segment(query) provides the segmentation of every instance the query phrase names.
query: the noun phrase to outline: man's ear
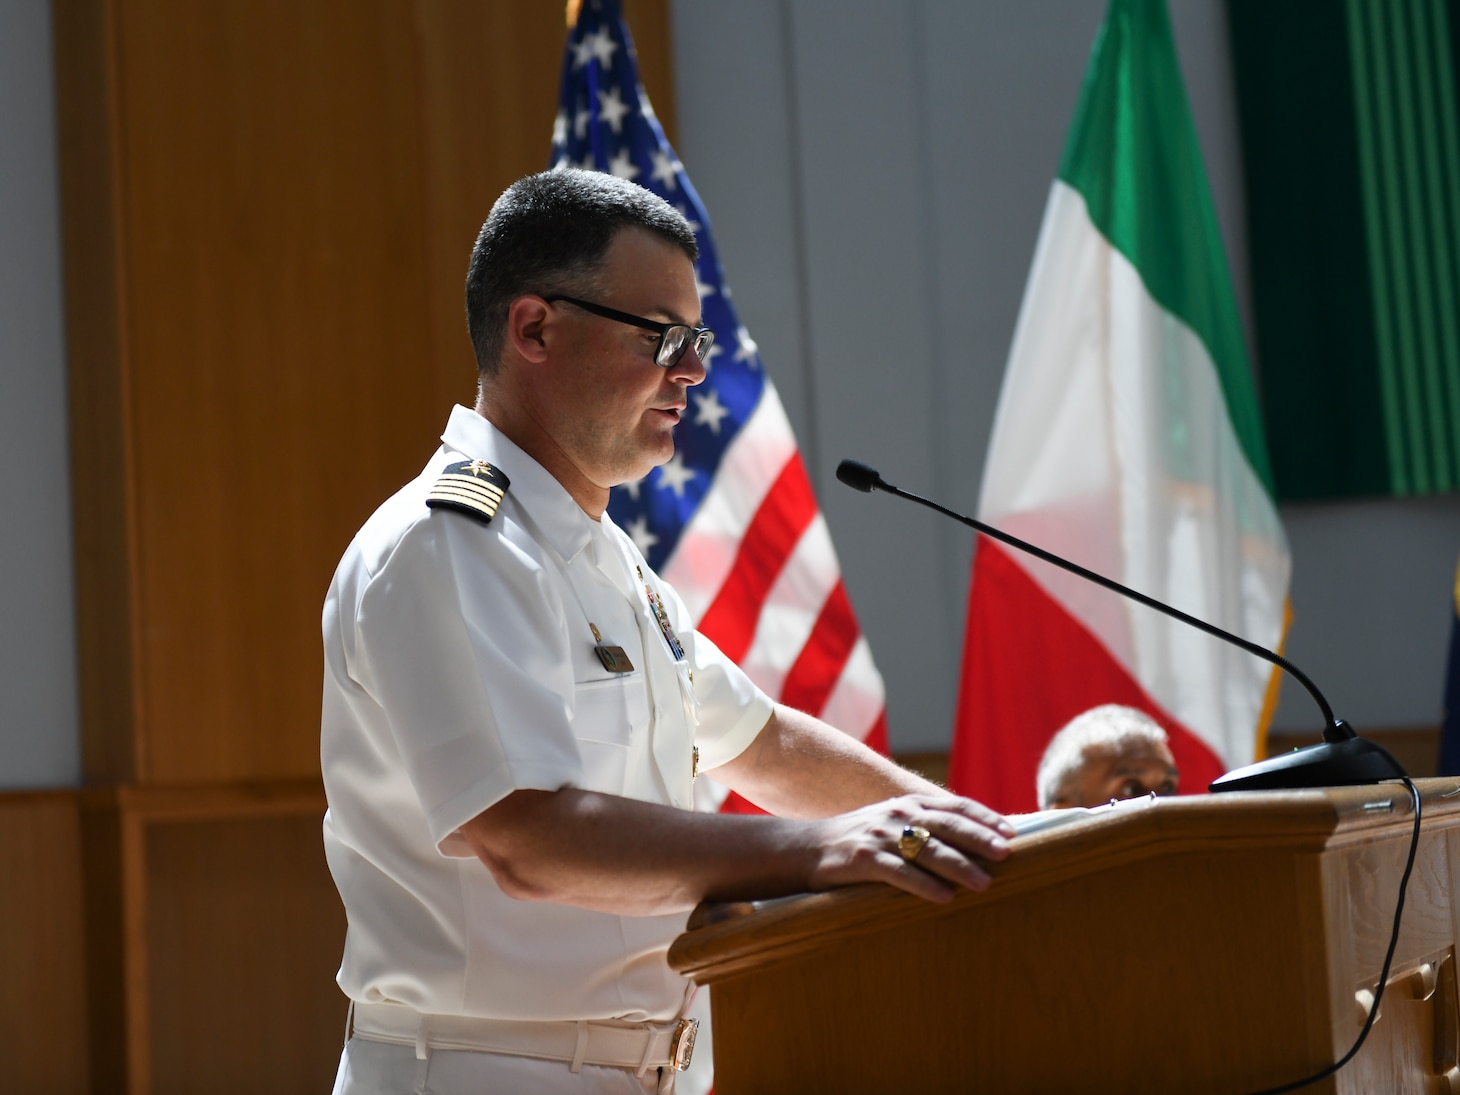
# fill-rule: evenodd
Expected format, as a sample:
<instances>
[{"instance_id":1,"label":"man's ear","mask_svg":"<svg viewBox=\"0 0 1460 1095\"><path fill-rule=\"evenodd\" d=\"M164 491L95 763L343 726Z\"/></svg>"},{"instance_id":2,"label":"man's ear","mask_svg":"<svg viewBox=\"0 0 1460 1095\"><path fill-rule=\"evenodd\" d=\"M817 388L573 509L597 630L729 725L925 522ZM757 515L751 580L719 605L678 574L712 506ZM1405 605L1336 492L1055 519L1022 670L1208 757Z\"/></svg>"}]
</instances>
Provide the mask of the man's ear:
<instances>
[{"instance_id":1,"label":"man's ear","mask_svg":"<svg viewBox=\"0 0 1460 1095\"><path fill-rule=\"evenodd\" d=\"M546 356L546 329L552 318L549 306L542 298L534 295L524 295L513 300L509 306L505 335L508 345L524 359L535 362L541 362Z\"/></svg>"}]
</instances>

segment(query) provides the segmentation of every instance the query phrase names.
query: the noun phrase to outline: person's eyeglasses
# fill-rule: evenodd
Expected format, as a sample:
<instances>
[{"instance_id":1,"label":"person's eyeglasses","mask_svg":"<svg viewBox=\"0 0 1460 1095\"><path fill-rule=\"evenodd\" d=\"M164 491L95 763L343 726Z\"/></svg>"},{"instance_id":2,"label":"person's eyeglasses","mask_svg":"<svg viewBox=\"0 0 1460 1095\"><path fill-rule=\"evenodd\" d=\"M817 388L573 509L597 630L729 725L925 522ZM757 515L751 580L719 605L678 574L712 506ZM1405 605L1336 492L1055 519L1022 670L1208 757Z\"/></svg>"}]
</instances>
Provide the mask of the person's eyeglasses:
<instances>
[{"instance_id":1,"label":"person's eyeglasses","mask_svg":"<svg viewBox=\"0 0 1460 1095\"><path fill-rule=\"evenodd\" d=\"M714 340L714 332L708 327L697 328L681 324L661 323L586 301L566 296L556 295L543 298L550 303L564 301L595 315L659 333L660 337L654 356L655 363L664 368L672 367L678 362L687 348L692 345L698 358L703 362Z\"/></svg>"}]
</instances>

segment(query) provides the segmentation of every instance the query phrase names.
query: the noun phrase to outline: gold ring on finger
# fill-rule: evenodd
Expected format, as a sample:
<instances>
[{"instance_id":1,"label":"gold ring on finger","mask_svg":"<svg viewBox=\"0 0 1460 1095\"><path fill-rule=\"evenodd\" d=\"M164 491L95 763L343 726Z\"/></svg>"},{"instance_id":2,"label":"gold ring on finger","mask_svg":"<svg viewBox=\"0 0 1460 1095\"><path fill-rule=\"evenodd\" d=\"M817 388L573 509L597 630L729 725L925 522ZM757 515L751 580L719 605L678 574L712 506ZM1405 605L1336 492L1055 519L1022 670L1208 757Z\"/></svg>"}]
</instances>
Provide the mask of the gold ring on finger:
<instances>
[{"instance_id":1,"label":"gold ring on finger","mask_svg":"<svg viewBox=\"0 0 1460 1095\"><path fill-rule=\"evenodd\" d=\"M932 836L927 828L919 826L909 825L904 827L898 843L898 851L904 860L911 863L916 860Z\"/></svg>"}]
</instances>

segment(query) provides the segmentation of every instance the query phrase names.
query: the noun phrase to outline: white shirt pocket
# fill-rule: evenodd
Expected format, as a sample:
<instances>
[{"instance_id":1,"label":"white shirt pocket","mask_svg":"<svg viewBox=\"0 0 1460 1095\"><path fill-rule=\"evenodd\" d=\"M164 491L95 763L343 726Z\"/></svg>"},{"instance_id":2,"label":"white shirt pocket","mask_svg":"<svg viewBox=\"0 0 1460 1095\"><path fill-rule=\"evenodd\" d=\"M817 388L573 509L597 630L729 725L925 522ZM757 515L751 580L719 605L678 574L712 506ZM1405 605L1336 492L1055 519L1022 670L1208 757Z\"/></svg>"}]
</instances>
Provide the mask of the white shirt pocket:
<instances>
[{"instance_id":1,"label":"white shirt pocket","mask_svg":"<svg viewBox=\"0 0 1460 1095\"><path fill-rule=\"evenodd\" d=\"M648 763L645 746L649 716L649 704L643 672L637 672L576 682L572 723L583 761L582 789L623 796L631 766Z\"/></svg>"}]
</instances>

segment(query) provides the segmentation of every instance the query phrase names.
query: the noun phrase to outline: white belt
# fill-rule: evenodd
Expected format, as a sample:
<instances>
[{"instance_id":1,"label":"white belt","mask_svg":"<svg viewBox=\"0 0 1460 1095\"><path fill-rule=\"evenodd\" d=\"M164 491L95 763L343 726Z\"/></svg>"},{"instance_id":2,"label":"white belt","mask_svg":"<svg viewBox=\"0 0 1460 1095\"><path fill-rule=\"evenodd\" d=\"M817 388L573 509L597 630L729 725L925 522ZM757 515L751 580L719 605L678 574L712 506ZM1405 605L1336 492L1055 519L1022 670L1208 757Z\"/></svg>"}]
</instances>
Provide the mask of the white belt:
<instances>
[{"instance_id":1,"label":"white belt","mask_svg":"<svg viewBox=\"0 0 1460 1095\"><path fill-rule=\"evenodd\" d=\"M352 1003L354 1035L367 1040L415 1047L418 1058L424 1059L429 1049L487 1052L568 1062L575 1073L585 1064L631 1069L641 1076L650 1069L669 1066L681 1071L689 1067L699 1020L683 1019L671 1024L629 1023L614 1021L523 1021L423 1014L398 1003Z\"/></svg>"}]
</instances>

